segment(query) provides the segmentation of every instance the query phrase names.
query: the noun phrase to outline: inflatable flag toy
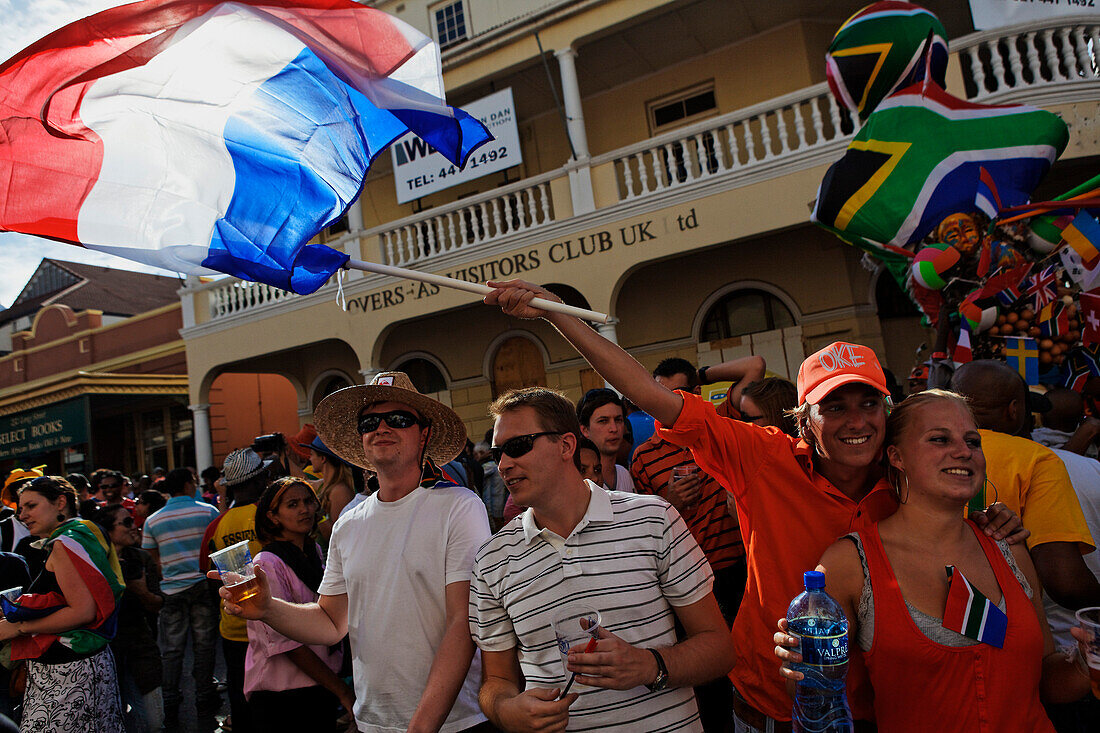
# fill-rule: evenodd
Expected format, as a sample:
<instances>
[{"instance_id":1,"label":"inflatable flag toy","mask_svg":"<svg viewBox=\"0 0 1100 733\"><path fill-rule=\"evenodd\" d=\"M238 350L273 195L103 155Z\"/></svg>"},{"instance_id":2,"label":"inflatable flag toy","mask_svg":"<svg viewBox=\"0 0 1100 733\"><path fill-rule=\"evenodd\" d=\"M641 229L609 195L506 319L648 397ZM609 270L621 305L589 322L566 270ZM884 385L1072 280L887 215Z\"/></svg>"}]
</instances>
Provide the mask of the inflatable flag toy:
<instances>
[{"instance_id":1,"label":"inflatable flag toy","mask_svg":"<svg viewBox=\"0 0 1100 733\"><path fill-rule=\"evenodd\" d=\"M889 0L868 5L849 18L837 31L826 54L826 73L830 89L841 105L865 120L882 100L894 92L923 80L927 71L932 80L941 87L945 86L948 52L946 31L937 17L929 11L911 3Z\"/></svg>"},{"instance_id":2,"label":"inflatable flag toy","mask_svg":"<svg viewBox=\"0 0 1100 733\"><path fill-rule=\"evenodd\" d=\"M942 289L947 283L947 274L959 261L962 255L956 248L948 244L933 244L919 251L913 261L912 272L915 281L922 287L933 290Z\"/></svg>"},{"instance_id":3,"label":"inflatable flag toy","mask_svg":"<svg viewBox=\"0 0 1100 733\"><path fill-rule=\"evenodd\" d=\"M358 195L371 161L394 141L410 130L458 166L492 136L478 120L445 104L439 50L432 40L401 21L351 0L144 0L101 12L55 31L0 65L0 229L55 239L190 275L221 272L300 293L313 292L349 259L347 254L309 241L324 227L338 220Z\"/></svg>"},{"instance_id":4,"label":"inflatable flag toy","mask_svg":"<svg viewBox=\"0 0 1100 733\"><path fill-rule=\"evenodd\" d=\"M981 105L957 99L935 85L917 84L898 92L881 103L849 145L845 155L828 169L820 186L812 220L846 240L878 254L872 243L900 246L920 241L951 214L974 211L981 171L985 168L1005 207L1024 204L1068 142L1067 125L1054 113L1023 105Z\"/></svg>"}]
</instances>

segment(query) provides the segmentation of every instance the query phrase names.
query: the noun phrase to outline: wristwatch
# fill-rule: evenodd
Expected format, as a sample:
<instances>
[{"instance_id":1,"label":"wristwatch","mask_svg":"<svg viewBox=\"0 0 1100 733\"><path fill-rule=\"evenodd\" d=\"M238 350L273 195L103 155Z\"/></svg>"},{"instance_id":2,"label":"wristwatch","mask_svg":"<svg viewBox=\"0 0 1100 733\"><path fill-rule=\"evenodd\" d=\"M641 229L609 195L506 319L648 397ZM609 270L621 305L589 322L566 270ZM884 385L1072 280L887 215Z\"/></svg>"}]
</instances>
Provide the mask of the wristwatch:
<instances>
[{"instance_id":1,"label":"wristwatch","mask_svg":"<svg viewBox=\"0 0 1100 733\"><path fill-rule=\"evenodd\" d=\"M660 653L655 649L648 649L653 655L656 660L658 667L658 673L654 681L645 686L652 692L657 692L666 689L668 682L668 674L666 666Z\"/></svg>"}]
</instances>

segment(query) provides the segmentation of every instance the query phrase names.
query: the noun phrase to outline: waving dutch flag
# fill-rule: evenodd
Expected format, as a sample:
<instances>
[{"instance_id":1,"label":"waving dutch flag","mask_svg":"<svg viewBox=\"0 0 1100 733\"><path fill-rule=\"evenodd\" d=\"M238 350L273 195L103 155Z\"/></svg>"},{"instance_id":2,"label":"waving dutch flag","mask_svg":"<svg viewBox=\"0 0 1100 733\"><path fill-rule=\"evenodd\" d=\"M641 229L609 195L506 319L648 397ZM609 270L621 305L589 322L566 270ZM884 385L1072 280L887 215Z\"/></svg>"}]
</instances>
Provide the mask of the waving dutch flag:
<instances>
[{"instance_id":1,"label":"waving dutch flag","mask_svg":"<svg viewBox=\"0 0 1100 733\"><path fill-rule=\"evenodd\" d=\"M349 256L308 240L341 217L357 195L373 158L410 129L457 165L492 137L479 121L445 104L439 51L431 39L391 16L349 0L146 0L101 12L57 30L0 65L0 228L59 240L179 272L202 274L217 271L303 293L316 291Z\"/></svg>"}]
</instances>

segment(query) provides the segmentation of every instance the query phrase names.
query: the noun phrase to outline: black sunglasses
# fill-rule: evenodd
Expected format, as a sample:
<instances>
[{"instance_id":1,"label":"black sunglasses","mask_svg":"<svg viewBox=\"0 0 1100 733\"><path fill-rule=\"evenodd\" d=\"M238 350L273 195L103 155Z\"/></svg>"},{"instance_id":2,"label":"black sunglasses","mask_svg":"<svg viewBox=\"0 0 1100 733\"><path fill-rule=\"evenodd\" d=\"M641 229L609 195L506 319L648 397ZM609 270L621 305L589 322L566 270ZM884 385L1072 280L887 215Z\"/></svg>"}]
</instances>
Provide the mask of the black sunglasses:
<instances>
[{"instance_id":1,"label":"black sunglasses","mask_svg":"<svg viewBox=\"0 0 1100 733\"><path fill-rule=\"evenodd\" d=\"M118 489L122 488L123 484L105 484L101 483L100 486L101 489L107 489L109 490L114 489Z\"/></svg>"},{"instance_id":2,"label":"black sunglasses","mask_svg":"<svg viewBox=\"0 0 1100 733\"><path fill-rule=\"evenodd\" d=\"M428 422L407 411L396 410L384 413L366 413L359 416L358 423L358 433L362 435L376 431L383 420L392 429L404 429L415 425L426 426Z\"/></svg>"},{"instance_id":3,"label":"black sunglasses","mask_svg":"<svg viewBox=\"0 0 1100 733\"><path fill-rule=\"evenodd\" d=\"M563 433L556 431L547 431L513 437L506 441L500 446L494 446L490 448L490 452L494 461L499 463L502 455L506 455L512 458L518 458L526 454L532 450L535 440L539 437L549 435L560 435Z\"/></svg>"},{"instance_id":4,"label":"black sunglasses","mask_svg":"<svg viewBox=\"0 0 1100 733\"><path fill-rule=\"evenodd\" d=\"M129 516L126 516L117 523L121 524L124 528L133 528L135 523L133 518Z\"/></svg>"}]
</instances>

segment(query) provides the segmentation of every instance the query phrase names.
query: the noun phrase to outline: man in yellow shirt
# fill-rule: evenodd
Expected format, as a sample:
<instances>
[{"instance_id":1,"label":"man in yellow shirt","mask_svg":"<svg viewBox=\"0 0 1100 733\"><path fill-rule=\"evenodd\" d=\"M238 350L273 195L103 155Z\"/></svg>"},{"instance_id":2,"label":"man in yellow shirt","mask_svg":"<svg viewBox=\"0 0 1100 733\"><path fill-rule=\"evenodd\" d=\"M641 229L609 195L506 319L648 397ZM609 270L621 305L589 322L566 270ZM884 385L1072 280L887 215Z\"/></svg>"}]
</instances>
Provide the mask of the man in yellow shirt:
<instances>
[{"instance_id":1,"label":"man in yellow shirt","mask_svg":"<svg viewBox=\"0 0 1100 733\"><path fill-rule=\"evenodd\" d=\"M969 398L979 426L987 469L984 503L1002 502L1019 515L1025 528L1031 532L1028 545L1043 588L1053 600L1070 609L1100 605L1100 584L1084 562L1082 555L1094 551L1095 546L1064 464L1050 449L1020 435L1026 435L1029 413L1027 405L1028 388L1021 376L1001 361L981 360L963 364L952 378L952 389Z\"/></svg>"},{"instance_id":2,"label":"man in yellow shirt","mask_svg":"<svg viewBox=\"0 0 1100 733\"><path fill-rule=\"evenodd\" d=\"M255 535L256 502L269 481L268 465L250 447L231 452L226 458L223 469L223 478L233 502L230 508L211 524L206 533L203 544L209 554L242 541L248 540L250 551L254 557L262 548ZM222 606L219 627L227 669L227 685L233 729L237 733L254 733L243 692L245 656L249 644L245 619L227 614Z\"/></svg>"}]
</instances>

